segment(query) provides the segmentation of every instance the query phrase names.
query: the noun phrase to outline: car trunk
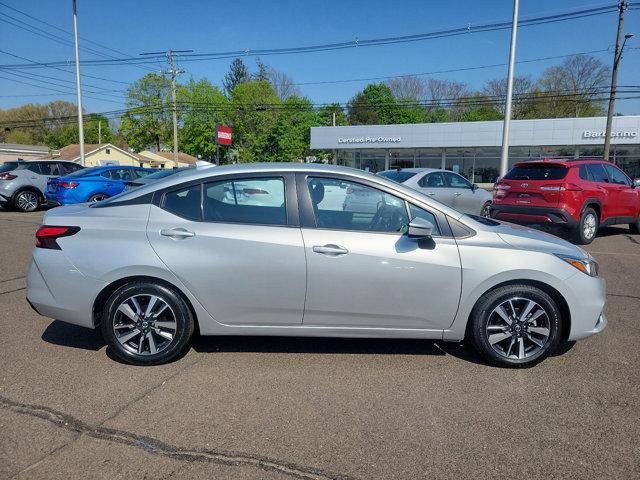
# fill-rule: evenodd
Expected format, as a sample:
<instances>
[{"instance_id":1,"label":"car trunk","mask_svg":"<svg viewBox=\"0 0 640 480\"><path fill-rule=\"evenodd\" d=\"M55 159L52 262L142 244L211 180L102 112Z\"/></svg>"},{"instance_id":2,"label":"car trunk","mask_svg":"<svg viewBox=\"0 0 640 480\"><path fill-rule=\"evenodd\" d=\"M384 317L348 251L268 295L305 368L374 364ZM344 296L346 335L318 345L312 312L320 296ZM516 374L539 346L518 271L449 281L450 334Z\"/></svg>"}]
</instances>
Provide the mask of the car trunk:
<instances>
[{"instance_id":1,"label":"car trunk","mask_svg":"<svg viewBox=\"0 0 640 480\"><path fill-rule=\"evenodd\" d=\"M569 169L564 164L547 162L532 162L524 164L517 164L507 175L497 182L494 188L494 203L536 207L555 207L560 203L565 178Z\"/></svg>"}]
</instances>

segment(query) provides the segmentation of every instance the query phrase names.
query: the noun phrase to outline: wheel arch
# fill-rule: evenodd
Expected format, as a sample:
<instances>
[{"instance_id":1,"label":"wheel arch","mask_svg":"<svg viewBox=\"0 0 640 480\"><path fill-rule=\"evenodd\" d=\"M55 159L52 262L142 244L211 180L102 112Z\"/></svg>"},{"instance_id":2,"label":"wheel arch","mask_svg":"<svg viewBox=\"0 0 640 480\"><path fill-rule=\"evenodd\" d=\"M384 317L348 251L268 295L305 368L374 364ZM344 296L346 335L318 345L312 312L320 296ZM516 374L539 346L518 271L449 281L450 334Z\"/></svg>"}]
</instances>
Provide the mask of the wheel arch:
<instances>
[{"instance_id":1,"label":"wheel arch","mask_svg":"<svg viewBox=\"0 0 640 480\"><path fill-rule=\"evenodd\" d=\"M89 193L86 197L86 202L87 202L94 196L99 195L103 195L107 198L109 198L111 196L99 190L98 191L94 191Z\"/></svg>"},{"instance_id":2,"label":"wheel arch","mask_svg":"<svg viewBox=\"0 0 640 480\"><path fill-rule=\"evenodd\" d=\"M598 199L594 198L587 198L583 203L583 205L580 211L580 217L587 208L593 208L596 213L598 217L598 222L602 222L602 208L601 203Z\"/></svg>"},{"instance_id":3,"label":"wheel arch","mask_svg":"<svg viewBox=\"0 0 640 480\"><path fill-rule=\"evenodd\" d=\"M20 193L26 191L30 191L34 193L38 196L39 200L41 203L45 200L43 192L38 188L32 185L23 185L18 187L14 193L11 198L11 203L14 204L17 197Z\"/></svg>"},{"instance_id":4,"label":"wheel arch","mask_svg":"<svg viewBox=\"0 0 640 480\"><path fill-rule=\"evenodd\" d=\"M198 316L192 302L182 290L172 283L162 278L146 275L134 275L121 278L113 281L106 286L99 292L94 301L92 309L92 316L94 328L98 327L102 320L102 310L109 297L119 288L125 284L137 281L149 281L166 287L172 290L183 299L189 309L194 320L196 332L199 332L199 327Z\"/></svg>"},{"instance_id":5,"label":"wheel arch","mask_svg":"<svg viewBox=\"0 0 640 480\"><path fill-rule=\"evenodd\" d=\"M481 294L476 301L468 316L465 332L465 340L467 340L470 332L471 320L475 312L477 306L485 295L496 288L512 285L526 285L538 288L549 295L556 303L561 313L562 319L562 342L568 339L571 329L571 314L569 306L563 295L556 289L552 286L544 282L530 279L512 279L492 286Z\"/></svg>"}]
</instances>

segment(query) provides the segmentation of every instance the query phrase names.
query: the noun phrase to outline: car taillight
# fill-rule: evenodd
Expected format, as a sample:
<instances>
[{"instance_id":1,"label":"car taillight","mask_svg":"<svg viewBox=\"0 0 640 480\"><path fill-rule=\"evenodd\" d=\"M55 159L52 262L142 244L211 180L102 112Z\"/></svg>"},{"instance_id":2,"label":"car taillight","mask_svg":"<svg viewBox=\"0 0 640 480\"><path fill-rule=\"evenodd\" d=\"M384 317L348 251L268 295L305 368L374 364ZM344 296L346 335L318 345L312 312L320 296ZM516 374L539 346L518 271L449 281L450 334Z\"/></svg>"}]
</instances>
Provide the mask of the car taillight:
<instances>
[{"instance_id":1,"label":"car taillight","mask_svg":"<svg viewBox=\"0 0 640 480\"><path fill-rule=\"evenodd\" d=\"M79 184L80 183L74 182L58 182L57 185L60 188L71 189L76 188Z\"/></svg>"},{"instance_id":2,"label":"car taillight","mask_svg":"<svg viewBox=\"0 0 640 480\"><path fill-rule=\"evenodd\" d=\"M36 247L40 248L61 250L56 239L67 236L71 236L80 231L80 228L75 226L49 226L43 225L36 231Z\"/></svg>"},{"instance_id":3,"label":"car taillight","mask_svg":"<svg viewBox=\"0 0 640 480\"><path fill-rule=\"evenodd\" d=\"M508 193L506 191L512 187L510 185L502 184L496 183L498 184L494 184L493 190L494 192L494 196L504 196Z\"/></svg>"},{"instance_id":4,"label":"car taillight","mask_svg":"<svg viewBox=\"0 0 640 480\"><path fill-rule=\"evenodd\" d=\"M583 189L579 186L575 184L571 183L567 183L569 184L565 184L564 186L567 191L582 191Z\"/></svg>"},{"instance_id":5,"label":"car taillight","mask_svg":"<svg viewBox=\"0 0 640 480\"><path fill-rule=\"evenodd\" d=\"M0 176L0 180L12 180L18 177L9 173L1 173Z\"/></svg>"}]
</instances>

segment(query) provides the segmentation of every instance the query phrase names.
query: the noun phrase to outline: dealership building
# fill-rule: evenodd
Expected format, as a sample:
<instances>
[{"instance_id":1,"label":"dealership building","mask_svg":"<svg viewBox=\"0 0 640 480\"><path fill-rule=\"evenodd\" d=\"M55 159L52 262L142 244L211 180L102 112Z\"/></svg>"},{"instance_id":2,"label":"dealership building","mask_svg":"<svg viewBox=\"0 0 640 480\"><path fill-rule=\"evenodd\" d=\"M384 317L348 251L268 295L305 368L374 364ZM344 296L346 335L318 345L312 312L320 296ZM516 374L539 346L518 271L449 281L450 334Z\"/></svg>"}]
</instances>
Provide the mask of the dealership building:
<instances>
[{"instance_id":1,"label":"dealership building","mask_svg":"<svg viewBox=\"0 0 640 480\"><path fill-rule=\"evenodd\" d=\"M392 168L426 167L431 168L444 168L461 173L475 183L493 183L499 174L503 121L481 121L477 122L317 127L311 128L311 150L333 150L338 164L376 172ZM579 158L602 158L606 123L605 117L516 120L511 122L509 157L510 166L517 162L547 157L568 159ZM610 157L633 178L640 178L640 116L615 116L613 122Z\"/></svg>"}]
</instances>

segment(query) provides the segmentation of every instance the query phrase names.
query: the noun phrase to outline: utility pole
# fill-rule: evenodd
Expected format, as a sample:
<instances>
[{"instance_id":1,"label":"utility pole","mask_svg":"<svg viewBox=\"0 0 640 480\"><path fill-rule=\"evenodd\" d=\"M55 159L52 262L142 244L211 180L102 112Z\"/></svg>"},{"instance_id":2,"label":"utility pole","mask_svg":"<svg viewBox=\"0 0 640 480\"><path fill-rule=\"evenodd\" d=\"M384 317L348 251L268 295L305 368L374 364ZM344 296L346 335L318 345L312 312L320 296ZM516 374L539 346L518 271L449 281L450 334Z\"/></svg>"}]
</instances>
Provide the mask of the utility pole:
<instances>
[{"instance_id":1,"label":"utility pole","mask_svg":"<svg viewBox=\"0 0 640 480\"><path fill-rule=\"evenodd\" d=\"M99 140L98 144L101 144L101 120L99 120L98 136L98 140Z\"/></svg>"},{"instance_id":2,"label":"utility pole","mask_svg":"<svg viewBox=\"0 0 640 480\"><path fill-rule=\"evenodd\" d=\"M627 0L622 0L619 4L619 15L615 49L610 89L610 93L605 134L604 155L604 160L609 161L613 114L614 112L617 87L618 68L624 46L624 43L621 44L621 40L624 20L624 13L628 5ZM625 43L630 36L625 38Z\"/></svg>"},{"instance_id":3,"label":"utility pole","mask_svg":"<svg viewBox=\"0 0 640 480\"><path fill-rule=\"evenodd\" d=\"M506 174L508 169L509 147L509 134L511 117L514 67L515 66L516 41L518 20L519 0L514 0L511 39L508 70L505 114L503 126L503 132L501 158L500 171L501 178Z\"/></svg>"},{"instance_id":4,"label":"utility pole","mask_svg":"<svg viewBox=\"0 0 640 480\"><path fill-rule=\"evenodd\" d=\"M155 52L143 53L139 55L157 55L162 54L166 55L169 65L169 70L162 70L162 74L171 76L172 83L171 87L172 101L173 129L173 158L176 168L178 165L178 133L177 116L176 93L176 77L180 74L186 71L177 68L175 61L175 53L186 53L193 52L193 50L184 50L174 51L170 49L166 52Z\"/></svg>"},{"instance_id":5,"label":"utility pole","mask_svg":"<svg viewBox=\"0 0 640 480\"><path fill-rule=\"evenodd\" d=\"M73 21L74 27L75 53L76 78L77 98L78 120L79 134L80 162L82 166L85 166L84 136L83 123L82 100L81 89L80 70L79 55L78 38L77 13L76 0L72 0Z\"/></svg>"}]
</instances>

